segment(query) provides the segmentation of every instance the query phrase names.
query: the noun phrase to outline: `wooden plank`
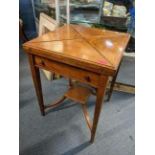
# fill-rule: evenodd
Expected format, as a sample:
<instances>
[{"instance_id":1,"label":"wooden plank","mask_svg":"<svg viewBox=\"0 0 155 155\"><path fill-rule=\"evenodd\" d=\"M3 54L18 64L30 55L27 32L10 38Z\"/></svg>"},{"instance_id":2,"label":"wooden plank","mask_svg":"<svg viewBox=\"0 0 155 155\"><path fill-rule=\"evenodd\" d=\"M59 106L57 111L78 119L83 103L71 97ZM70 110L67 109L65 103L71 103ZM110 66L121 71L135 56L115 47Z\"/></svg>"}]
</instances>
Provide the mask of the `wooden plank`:
<instances>
[{"instance_id":1,"label":"wooden plank","mask_svg":"<svg viewBox=\"0 0 155 155\"><path fill-rule=\"evenodd\" d=\"M122 83L119 83L117 81L114 85L113 90L123 92L134 94L135 94L135 86ZM110 87L110 83L109 81L107 88L108 90Z\"/></svg>"}]
</instances>

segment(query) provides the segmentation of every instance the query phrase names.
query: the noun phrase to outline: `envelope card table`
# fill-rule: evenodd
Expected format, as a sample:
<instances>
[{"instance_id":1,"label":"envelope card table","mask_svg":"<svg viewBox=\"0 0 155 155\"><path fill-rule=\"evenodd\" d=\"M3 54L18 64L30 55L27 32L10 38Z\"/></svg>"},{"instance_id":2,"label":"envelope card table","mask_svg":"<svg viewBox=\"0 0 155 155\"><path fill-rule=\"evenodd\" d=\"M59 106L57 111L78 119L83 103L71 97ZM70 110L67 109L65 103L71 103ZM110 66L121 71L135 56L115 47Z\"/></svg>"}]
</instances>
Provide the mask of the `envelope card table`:
<instances>
[{"instance_id":1,"label":"envelope card table","mask_svg":"<svg viewBox=\"0 0 155 155\"><path fill-rule=\"evenodd\" d=\"M63 100L68 98L81 103L85 118L88 126L91 132L91 137L90 142L94 141L96 131L103 102L103 100L109 76L115 76L116 73L119 66L125 49L129 40L130 35L126 33L122 33L105 30L98 29L94 28L90 28L78 25L69 25L65 25L59 28L52 32L47 33L39 37L25 43L23 47L28 56L32 75L40 109L42 115L46 115L45 114L46 109L55 107L59 105ZM96 100L93 122L92 123L87 110L87 105L86 103L87 99L92 92L87 88L80 86L71 86L61 99L54 104L45 105L43 99L39 68L56 73L68 78L73 79L82 83L85 83L96 89L95 90Z\"/></svg>"}]
</instances>

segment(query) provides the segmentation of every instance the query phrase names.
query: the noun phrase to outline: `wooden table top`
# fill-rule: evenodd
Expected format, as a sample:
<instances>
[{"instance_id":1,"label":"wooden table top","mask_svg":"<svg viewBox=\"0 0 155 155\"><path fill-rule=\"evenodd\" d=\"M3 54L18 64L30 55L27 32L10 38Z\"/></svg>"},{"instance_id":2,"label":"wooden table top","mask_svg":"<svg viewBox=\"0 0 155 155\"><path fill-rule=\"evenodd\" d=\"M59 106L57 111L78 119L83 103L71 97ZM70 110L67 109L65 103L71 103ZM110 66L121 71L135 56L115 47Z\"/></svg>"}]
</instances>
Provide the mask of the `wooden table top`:
<instances>
[{"instance_id":1,"label":"wooden table top","mask_svg":"<svg viewBox=\"0 0 155 155\"><path fill-rule=\"evenodd\" d=\"M90 28L82 26L77 25L73 25L69 24L71 25L65 25L59 28L54 31L47 33L30 41L29 41L23 45L24 49L29 53L52 59L66 63L78 67L81 63L81 65L89 68L89 66L92 67L97 70L108 70L112 72L116 71L119 64L123 55L123 53L126 47L130 37L130 35L126 33L121 33L113 31L103 30L95 28Z\"/></svg>"}]
</instances>

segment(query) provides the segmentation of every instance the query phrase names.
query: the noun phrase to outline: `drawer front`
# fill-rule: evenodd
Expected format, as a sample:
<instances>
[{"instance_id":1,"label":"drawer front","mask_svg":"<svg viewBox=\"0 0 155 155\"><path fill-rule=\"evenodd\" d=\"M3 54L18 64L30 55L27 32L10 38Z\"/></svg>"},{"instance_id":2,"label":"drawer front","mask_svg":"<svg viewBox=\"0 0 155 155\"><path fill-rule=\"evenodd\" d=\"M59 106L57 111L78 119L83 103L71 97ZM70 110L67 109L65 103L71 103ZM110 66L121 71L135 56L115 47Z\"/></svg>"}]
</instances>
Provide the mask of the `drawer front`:
<instances>
[{"instance_id":1,"label":"drawer front","mask_svg":"<svg viewBox=\"0 0 155 155\"><path fill-rule=\"evenodd\" d=\"M86 83L94 87L98 87L99 79L99 74L98 74L81 69L76 67L65 64L50 60L36 56L35 55L34 61L36 66L46 70L54 72L61 75L65 77L71 78L81 82Z\"/></svg>"}]
</instances>

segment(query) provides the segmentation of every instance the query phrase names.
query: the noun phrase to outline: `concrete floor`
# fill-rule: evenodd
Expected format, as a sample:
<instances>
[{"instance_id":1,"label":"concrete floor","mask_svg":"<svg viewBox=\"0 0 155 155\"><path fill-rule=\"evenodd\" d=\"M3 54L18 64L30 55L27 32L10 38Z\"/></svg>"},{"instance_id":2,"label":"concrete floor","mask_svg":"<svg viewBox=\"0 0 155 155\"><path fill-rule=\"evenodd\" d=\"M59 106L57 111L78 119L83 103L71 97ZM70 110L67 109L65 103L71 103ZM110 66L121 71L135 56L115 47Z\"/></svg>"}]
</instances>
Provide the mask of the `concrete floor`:
<instances>
[{"instance_id":1,"label":"concrete floor","mask_svg":"<svg viewBox=\"0 0 155 155\"><path fill-rule=\"evenodd\" d=\"M110 102L105 102L103 107L98 126L95 142L90 145L89 143L90 133L86 125L82 112L80 105L71 105L74 103L70 101L65 101L60 107L50 111L48 113L45 117L41 117L37 102L36 95L34 89L28 64L27 58L24 52L20 49L20 115L20 155L72 155L76 154L83 155L134 155L135 147L135 96L131 94L124 93L118 92L113 92ZM56 99L64 93L68 86L67 80L63 79L52 81L47 81L42 73L41 74L45 103L47 104ZM126 83L130 84L134 84L134 61L131 59L124 59L118 77L117 81ZM95 97L91 96L89 99L88 105L91 116L93 116L94 109Z\"/></svg>"}]
</instances>

